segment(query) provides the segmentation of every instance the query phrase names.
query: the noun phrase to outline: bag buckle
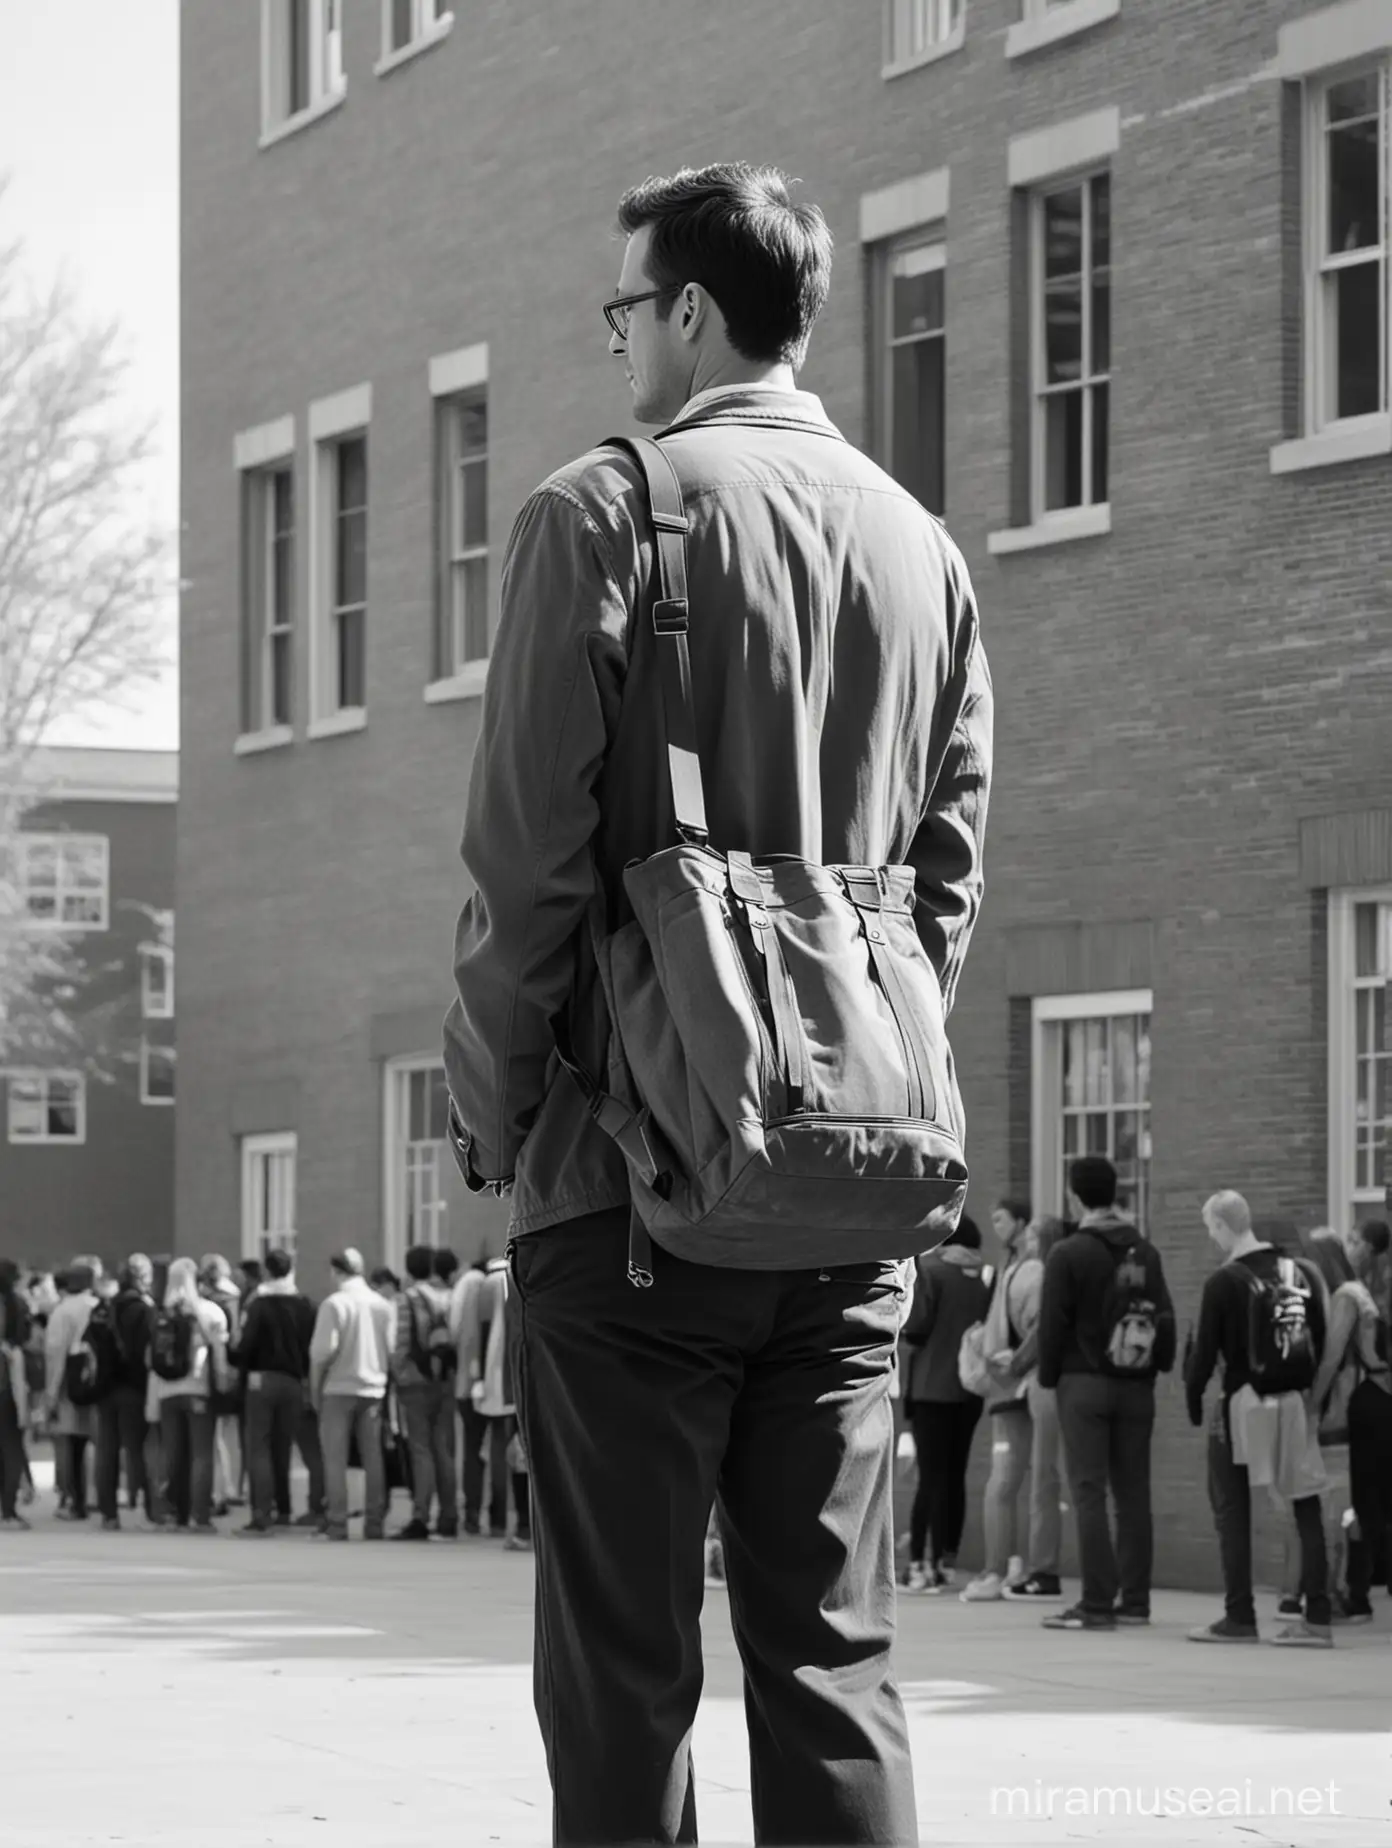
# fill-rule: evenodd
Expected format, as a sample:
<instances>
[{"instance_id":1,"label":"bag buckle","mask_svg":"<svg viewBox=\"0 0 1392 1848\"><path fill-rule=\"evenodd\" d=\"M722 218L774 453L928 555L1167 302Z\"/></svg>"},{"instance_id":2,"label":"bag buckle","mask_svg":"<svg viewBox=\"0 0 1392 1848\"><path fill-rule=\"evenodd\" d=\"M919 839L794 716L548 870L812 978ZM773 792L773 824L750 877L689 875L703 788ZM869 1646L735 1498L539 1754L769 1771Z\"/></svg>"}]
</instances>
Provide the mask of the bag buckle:
<instances>
[{"instance_id":1,"label":"bag buckle","mask_svg":"<svg viewBox=\"0 0 1392 1848\"><path fill-rule=\"evenodd\" d=\"M671 634L684 633L689 629L688 604L685 599L659 599L654 602L652 610L652 621L654 632L658 634Z\"/></svg>"}]
</instances>

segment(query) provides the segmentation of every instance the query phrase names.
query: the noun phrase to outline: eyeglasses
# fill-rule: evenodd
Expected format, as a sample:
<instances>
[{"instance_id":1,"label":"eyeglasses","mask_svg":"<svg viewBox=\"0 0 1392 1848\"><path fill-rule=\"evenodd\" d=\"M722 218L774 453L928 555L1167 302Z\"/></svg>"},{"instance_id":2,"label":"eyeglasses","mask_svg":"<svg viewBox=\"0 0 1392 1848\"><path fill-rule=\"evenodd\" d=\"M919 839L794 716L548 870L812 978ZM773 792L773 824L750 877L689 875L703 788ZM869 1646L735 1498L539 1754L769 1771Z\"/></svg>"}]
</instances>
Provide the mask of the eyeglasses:
<instances>
[{"instance_id":1,"label":"eyeglasses","mask_svg":"<svg viewBox=\"0 0 1392 1848\"><path fill-rule=\"evenodd\" d=\"M627 341L631 308L644 302L680 293L682 284L631 295L617 297L603 304L603 313L612 332L621 340Z\"/></svg>"}]
</instances>

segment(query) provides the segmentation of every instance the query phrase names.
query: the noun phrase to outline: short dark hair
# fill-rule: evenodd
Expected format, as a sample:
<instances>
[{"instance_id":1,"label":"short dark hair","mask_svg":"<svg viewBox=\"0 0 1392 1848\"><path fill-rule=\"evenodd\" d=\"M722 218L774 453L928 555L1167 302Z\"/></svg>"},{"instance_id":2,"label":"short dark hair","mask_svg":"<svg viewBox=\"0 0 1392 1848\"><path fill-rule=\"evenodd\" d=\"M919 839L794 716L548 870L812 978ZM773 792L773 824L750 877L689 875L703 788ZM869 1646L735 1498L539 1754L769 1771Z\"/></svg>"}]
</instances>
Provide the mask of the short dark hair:
<instances>
[{"instance_id":1,"label":"short dark hair","mask_svg":"<svg viewBox=\"0 0 1392 1848\"><path fill-rule=\"evenodd\" d=\"M241 1261L240 1268L244 1276L251 1281L259 1280L263 1273L263 1266L261 1260L254 1258L249 1258ZM268 1254L268 1260L272 1254ZM269 1261L266 1268L269 1269Z\"/></svg>"},{"instance_id":2,"label":"short dark hair","mask_svg":"<svg viewBox=\"0 0 1392 1848\"><path fill-rule=\"evenodd\" d=\"M683 169L669 178L650 178L625 193L618 207L619 229L630 236L647 225L652 234L645 268L653 285L676 292L690 282L705 287L724 317L730 345L750 362L802 365L813 326L828 297L833 250L831 233L818 206L791 202L787 177L778 169L735 162ZM671 297L655 303L659 316L669 318Z\"/></svg>"},{"instance_id":3,"label":"short dark hair","mask_svg":"<svg viewBox=\"0 0 1392 1848\"><path fill-rule=\"evenodd\" d=\"M405 1257L405 1268L408 1275L413 1281L424 1281L433 1277L435 1253L433 1247L424 1245L416 1245L407 1250Z\"/></svg>"},{"instance_id":4,"label":"short dark hair","mask_svg":"<svg viewBox=\"0 0 1392 1848\"><path fill-rule=\"evenodd\" d=\"M439 1248L434 1254L434 1273L437 1279L443 1283L449 1283L461 1268L457 1254L450 1248Z\"/></svg>"},{"instance_id":5,"label":"short dark hair","mask_svg":"<svg viewBox=\"0 0 1392 1848\"><path fill-rule=\"evenodd\" d=\"M981 1232L975 1221L968 1215L963 1214L957 1226L943 1242L945 1247L954 1245L973 1250L980 1250L983 1242Z\"/></svg>"},{"instance_id":6,"label":"short dark hair","mask_svg":"<svg viewBox=\"0 0 1392 1848\"><path fill-rule=\"evenodd\" d=\"M400 1281L396 1273L386 1266L381 1266L374 1269L371 1274L370 1281L372 1287L379 1288L384 1284L388 1284L395 1289L399 1289Z\"/></svg>"},{"instance_id":7,"label":"short dark hair","mask_svg":"<svg viewBox=\"0 0 1392 1848\"><path fill-rule=\"evenodd\" d=\"M1068 1170L1068 1186L1086 1210L1090 1211L1103 1209L1115 1205L1117 1187L1117 1175L1115 1167L1107 1158L1099 1155L1084 1155L1073 1160Z\"/></svg>"},{"instance_id":8,"label":"short dark hair","mask_svg":"<svg viewBox=\"0 0 1392 1848\"><path fill-rule=\"evenodd\" d=\"M275 1280L281 1280L289 1276L293 1269L293 1260L289 1252L276 1248L267 1253L264 1266L266 1275ZM257 1265L258 1273L261 1267Z\"/></svg>"},{"instance_id":9,"label":"short dark hair","mask_svg":"<svg viewBox=\"0 0 1392 1848\"><path fill-rule=\"evenodd\" d=\"M1385 1256L1392 1245L1392 1229L1386 1221L1374 1219L1364 1222L1359 1228L1362 1239L1374 1256L1380 1257Z\"/></svg>"},{"instance_id":10,"label":"short dark hair","mask_svg":"<svg viewBox=\"0 0 1392 1848\"><path fill-rule=\"evenodd\" d=\"M997 1208L1004 1211L1016 1221L1028 1224L1033 1217L1030 1203L1022 1198L1003 1196L996 1201Z\"/></svg>"}]
</instances>

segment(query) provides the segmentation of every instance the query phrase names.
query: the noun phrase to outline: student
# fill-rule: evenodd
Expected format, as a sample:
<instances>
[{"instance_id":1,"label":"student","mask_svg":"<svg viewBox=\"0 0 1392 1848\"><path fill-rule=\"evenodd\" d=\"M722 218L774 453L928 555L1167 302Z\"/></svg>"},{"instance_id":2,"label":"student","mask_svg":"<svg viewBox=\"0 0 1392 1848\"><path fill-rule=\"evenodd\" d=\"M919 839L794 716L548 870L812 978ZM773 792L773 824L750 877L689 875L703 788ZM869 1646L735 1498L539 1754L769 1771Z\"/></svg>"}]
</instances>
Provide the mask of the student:
<instances>
[{"instance_id":1,"label":"student","mask_svg":"<svg viewBox=\"0 0 1392 1848\"><path fill-rule=\"evenodd\" d=\"M296 1284L291 1255L275 1248L265 1258L266 1279L246 1305L242 1332L232 1357L247 1381L245 1426L251 1507L250 1522L237 1532L243 1537L262 1537L291 1522L290 1464L293 1445L302 1437L315 1309ZM317 1524L322 1517L322 1464L320 1460L318 1494L311 1469L310 1511L303 1524Z\"/></svg>"},{"instance_id":2,"label":"student","mask_svg":"<svg viewBox=\"0 0 1392 1848\"><path fill-rule=\"evenodd\" d=\"M411 1454L413 1513L410 1522L392 1537L404 1541L429 1541L432 1506L438 1503L435 1533L442 1538L454 1538L458 1531L458 1499L455 1463L455 1377L458 1350L450 1332L451 1296L436 1272L436 1251L422 1244L406 1252L407 1288L396 1304L397 1316L392 1371Z\"/></svg>"},{"instance_id":3,"label":"student","mask_svg":"<svg viewBox=\"0 0 1392 1848\"><path fill-rule=\"evenodd\" d=\"M1031 1428L1029 1467L1029 1550L1026 1576L1022 1579L1007 1578L1002 1593L1007 1600L1039 1603L1060 1601L1063 1595L1059 1573L1062 1536L1061 1480L1062 1454L1056 1391L1040 1385L1037 1367L1029 1374L1027 1396ZM1026 1243L1026 1253L1041 1265L1040 1292L1042 1300L1042 1272L1054 1247L1078 1228L1074 1221L1048 1216L1032 1221Z\"/></svg>"},{"instance_id":4,"label":"student","mask_svg":"<svg viewBox=\"0 0 1392 1848\"><path fill-rule=\"evenodd\" d=\"M88 1517L87 1454L98 1427L95 1405L75 1406L68 1395L65 1375L68 1358L81 1341L89 1318L98 1300L94 1287L98 1277L95 1265L80 1259L71 1265L66 1274L64 1295L50 1317L45 1334L46 1400L50 1430L56 1433L55 1454L61 1456L62 1469L55 1474L61 1485L57 1519L84 1522Z\"/></svg>"},{"instance_id":5,"label":"student","mask_svg":"<svg viewBox=\"0 0 1392 1848\"><path fill-rule=\"evenodd\" d=\"M200 1292L198 1265L185 1256L170 1264L162 1309L156 1317L151 1338L152 1392L158 1409L168 1498L176 1529L206 1535L214 1534L213 1512L215 1427L214 1394L229 1383L228 1324L223 1309Z\"/></svg>"},{"instance_id":6,"label":"student","mask_svg":"<svg viewBox=\"0 0 1392 1848\"><path fill-rule=\"evenodd\" d=\"M355 1440L366 1478L364 1540L382 1540L388 1499L381 1423L396 1321L394 1306L367 1285L361 1253L349 1247L329 1261L335 1288L319 1307L310 1348L310 1392L318 1416L324 1460L327 1511L324 1536L333 1541L348 1540L348 1456Z\"/></svg>"},{"instance_id":7,"label":"student","mask_svg":"<svg viewBox=\"0 0 1392 1848\"><path fill-rule=\"evenodd\" d=\"M116 1531L120 1528L119 1483L123 1456L130 1504L143 1499L148 1520L153 1524L158 1516L148 1471L145 1409L149 1378L149 1350L154 1321L153 1266L144 1253L132 1253L120 1275L118 1292L111 1306L114 1370L109 1390L97 1404L97 1497L104 1531Z\"/></svg>"}]
</instances>

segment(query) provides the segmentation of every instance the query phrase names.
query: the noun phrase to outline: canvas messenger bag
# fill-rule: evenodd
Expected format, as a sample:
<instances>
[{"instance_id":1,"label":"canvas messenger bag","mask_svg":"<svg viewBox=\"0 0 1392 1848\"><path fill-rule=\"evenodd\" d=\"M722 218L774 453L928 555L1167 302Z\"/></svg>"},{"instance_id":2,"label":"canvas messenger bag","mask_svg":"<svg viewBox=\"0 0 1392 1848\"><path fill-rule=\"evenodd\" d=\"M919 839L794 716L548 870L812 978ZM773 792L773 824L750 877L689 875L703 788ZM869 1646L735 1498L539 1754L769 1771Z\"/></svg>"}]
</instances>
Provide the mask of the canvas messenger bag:
<instances>
[{"instance_id":1,"label":"canvas messenger bag","mask_svg":"<svg viewBox=\"0 0 1392 1848\"><path fill-rule=\"evenodd\" d=\"M940 987L915 925L915 881L910 866L824 866L800 858L719 851L709 843L689 655L685 512L680 485L667 455L650 439L614 439L643 468L655 531L660 595L652 607L678 843L626 867L623 878L633 917L611 934L596 925L595 948L611 1026L607 1090L579 1065L564 1015L554 1023L560 1060L584 1093L591 1115L625 1155L635 1204L628 1276L639 1288L652 1285L652 1238L677 1257L714 1266L768 1270L904 1258L939 1245L960 1220L967 1183Z\"/></svg>"}]
</instances>

